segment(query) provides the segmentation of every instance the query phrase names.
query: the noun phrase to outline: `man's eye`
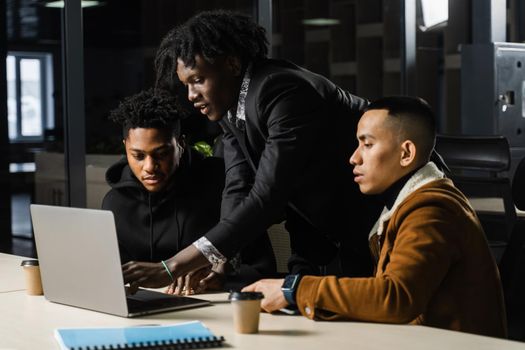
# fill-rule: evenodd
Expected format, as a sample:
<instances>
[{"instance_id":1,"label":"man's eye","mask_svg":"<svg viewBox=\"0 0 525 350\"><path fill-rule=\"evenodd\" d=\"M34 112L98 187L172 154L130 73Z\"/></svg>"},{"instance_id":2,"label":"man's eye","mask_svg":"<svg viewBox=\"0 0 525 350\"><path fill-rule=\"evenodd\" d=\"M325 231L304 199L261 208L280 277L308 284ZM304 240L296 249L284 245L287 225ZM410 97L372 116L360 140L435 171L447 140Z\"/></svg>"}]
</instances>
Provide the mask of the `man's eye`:
<instances>
[{"instance_id":1,"label":"man's eye","mask_svg":"<svg viewBox=\"0 0 525 350\"><path fill-rule=\"evenodd\" d=\"M369 148L373 145L370 143L367 143L363 144L365 148Z\"/></svg>"},{"instance_id":2,"label":"man's eye","mask_svg":"<svg viewBox=\"0 0 525 350\"><path fill-rule=\"evenodd\" d=\"M157 159L163 159L169 156L170 155L170 151L166 150L166 151L159 152L156 156Z\"/></svg>"},{"instance_id":3,"label":"man's eye","mask_svg":"<svg viewBox=\"0 0 525 350\"><path fill-rule=\"evenodd\" d=\"M134 158L137 160L142 160L144 159L144 155L142 154L134 154L133 157Z\"/></svg>"}]
</instances>

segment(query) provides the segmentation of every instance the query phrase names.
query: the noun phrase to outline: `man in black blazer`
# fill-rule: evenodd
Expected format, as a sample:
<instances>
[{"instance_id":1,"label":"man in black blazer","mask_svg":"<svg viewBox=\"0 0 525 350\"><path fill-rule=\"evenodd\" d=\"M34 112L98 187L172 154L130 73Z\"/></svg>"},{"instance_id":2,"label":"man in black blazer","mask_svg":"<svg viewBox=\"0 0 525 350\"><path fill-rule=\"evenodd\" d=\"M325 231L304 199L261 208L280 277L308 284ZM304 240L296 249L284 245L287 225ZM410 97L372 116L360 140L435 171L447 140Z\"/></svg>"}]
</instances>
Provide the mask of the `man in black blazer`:
<instances>
[{"instance_id":1,"label":"man in black blazer","mask_svg":"<svg viewBox=\"0 0 525 350\"><path fill-rule=\"evenodd\" d=\"M356 143L354 138L357 122L367 101L341 89L327 79L286 61L268 59L265 31L246 16L224 11L211 11L198 14L167 34L160 46L156 58L157 86L174 90L179 82L185 86L188 99L196 109L213 121L218 121L224 132L223 136L226 179L222 202L220 222L203 237L168 261L167 264L174 276L180 276L210 264L226 261L271 225L285 220L290 236L293 255L289 262L290 273L319 274L339 254L343 274L354 276L370 275L371 268L367 239L373 218L377 216L352 181L352 170L347 161ZM145 278L145 267L137 266L135 272L137 283L145 286L156 287L169 282L166 274L159 273L156 278Z\"/></svg>"}]
</instances>

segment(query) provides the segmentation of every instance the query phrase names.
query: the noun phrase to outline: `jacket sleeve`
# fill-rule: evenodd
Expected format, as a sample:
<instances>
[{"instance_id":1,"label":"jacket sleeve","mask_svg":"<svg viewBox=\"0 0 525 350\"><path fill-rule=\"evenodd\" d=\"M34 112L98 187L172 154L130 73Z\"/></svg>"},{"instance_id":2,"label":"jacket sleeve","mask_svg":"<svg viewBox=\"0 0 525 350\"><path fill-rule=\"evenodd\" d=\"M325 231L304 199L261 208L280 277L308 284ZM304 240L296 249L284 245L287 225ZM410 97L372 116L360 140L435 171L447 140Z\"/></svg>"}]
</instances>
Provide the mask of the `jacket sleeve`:
<instances>
[{"instance_id":1,"label":"jacket sleeve","mask_svg":"<svg viewBox=\"0 0 525 350\"><path fill-rule=\"evenodd\" d=\"M282 217L291 194L300 180L302 174L309 171L309 167L316 166L316 155L321 156L319 140L327 135L319 135L329 129L328 125L330 116L326 116L330 107L311 85L301 80L275 79L269 77L265 82L260 95L256 100L259 113L258 122L264 124L263 129L267 130L266 143L257 167L253 186L243 179L247 165L245 160L241 163L238 147L226 137L225 148L225 158L232 158L235 162L227 166L228 187L224 197L232 195L232 189L236 189L236 193L249 189L245 197L234 206L229 207L230 211L223 216L221 222L207 233L207 237L221 253L228 257L252 240L254 232L261 232ZM229 152L235 152L236 156L228 155Z\"/></svg>"},{"instance_id":2,"label":"jacket sleeve","mask_svg":"<svg viewBox=\"0 0 525 350\"><path fill-rule=\"evenodd\" d=\"M303 315L309 318L326 320L347 319L366 321L396 323L408 323L424 312L429 301L445 277L450 267L457 259L460 254L453 237L460 229L454 227L454 223L458 223L452 211L438 206L427 206L412 210L406 217L397 219L401 224L396 229L398 233L394 245L385 249L392 249L389 260L378 266L378 272L375 277L365 278L344 278L304 276L297 291L297 301L299 309Z\"/></svg>"}]
</instances>

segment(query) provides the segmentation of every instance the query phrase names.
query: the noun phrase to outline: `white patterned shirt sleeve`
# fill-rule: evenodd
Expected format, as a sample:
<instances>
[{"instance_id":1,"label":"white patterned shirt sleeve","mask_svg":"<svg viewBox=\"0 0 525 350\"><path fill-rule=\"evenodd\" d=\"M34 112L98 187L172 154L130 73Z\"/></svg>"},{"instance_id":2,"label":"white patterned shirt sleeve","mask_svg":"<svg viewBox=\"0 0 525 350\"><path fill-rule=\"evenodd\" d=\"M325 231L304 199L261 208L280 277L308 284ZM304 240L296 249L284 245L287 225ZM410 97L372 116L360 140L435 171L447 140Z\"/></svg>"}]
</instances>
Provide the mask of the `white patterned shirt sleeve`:
<instances>
[{"instance_id":1,"label":"white patterned shirt sleeve","mask_svg":"<svg viewBox=\"0 0 525 350\"><path fill-rule=\"evenodd\" d=\"M201 237L196 241L193 244L206 258L211 264L215 265L227 262L227 258L219 252L215 246L205 237Z\"/></svg>"}]
</instances>

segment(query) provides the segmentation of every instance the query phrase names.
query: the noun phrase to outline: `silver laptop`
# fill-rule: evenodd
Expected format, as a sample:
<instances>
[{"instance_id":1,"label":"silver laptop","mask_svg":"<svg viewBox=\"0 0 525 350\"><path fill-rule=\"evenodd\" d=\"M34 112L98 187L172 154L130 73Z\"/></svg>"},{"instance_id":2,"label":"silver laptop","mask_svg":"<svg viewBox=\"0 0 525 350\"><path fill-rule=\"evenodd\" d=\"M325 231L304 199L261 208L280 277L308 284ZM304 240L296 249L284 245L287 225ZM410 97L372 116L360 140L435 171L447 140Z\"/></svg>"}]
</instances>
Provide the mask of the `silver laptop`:
<instances>
[{"instance_id":1,"label":"silver laptop","mask_svg":"<svg viewBox=\"0 0 525 350\"><path fill-rule=\"evenodd\" d=\"M122 272L114 218L112 211L39 205L32 204L30 208L45 298L50 301L120 316L128 317L209 305L210 302L194 298L169 295L163 293L141 289L133 296L126 296Z\"/></svg>"}]
</instances>

